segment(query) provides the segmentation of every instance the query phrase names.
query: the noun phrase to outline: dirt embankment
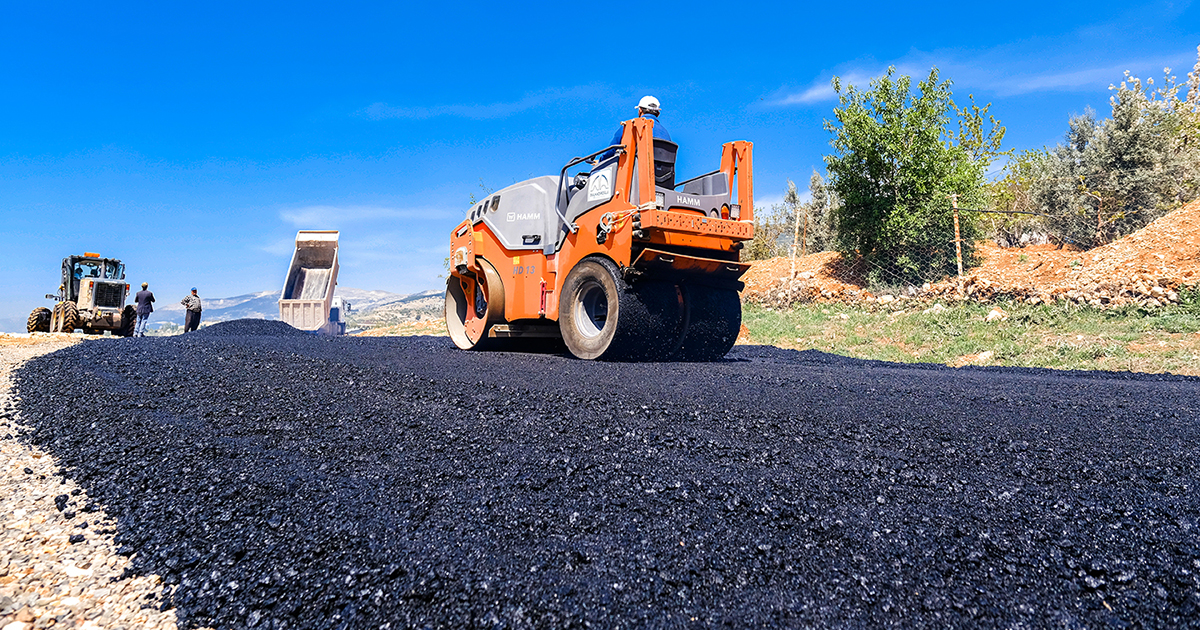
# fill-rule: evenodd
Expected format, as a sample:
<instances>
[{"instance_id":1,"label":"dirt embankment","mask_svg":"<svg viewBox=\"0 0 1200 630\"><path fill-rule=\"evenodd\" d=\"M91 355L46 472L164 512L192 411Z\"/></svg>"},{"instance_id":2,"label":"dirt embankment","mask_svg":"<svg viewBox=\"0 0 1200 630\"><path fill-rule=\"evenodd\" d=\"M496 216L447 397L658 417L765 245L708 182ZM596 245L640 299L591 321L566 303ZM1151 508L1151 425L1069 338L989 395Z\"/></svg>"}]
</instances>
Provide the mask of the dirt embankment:
<instances>
[{"instance_id":1,"label":"dirt embankment","mask_svg":"<svg viewBox=\"0 0 1200 630\"><path fill-rule=\"evenodd\" d=\"M824 252L796 258L794 272L791 260L785 257L755 262L746 278L745 301L775 306L812 301L889 302L895 299L968 299L982 301L1000 298L1018 299L1037 304L1066 301L1103 307L1130 304L1155 307L1179 301L1178 288L1200 283L1200 199L1158 219L1141 230L1105 246L1087 251L1060 249L1048 244L1017 248L1002 248L987 240L977 246L984 263L964 275L962 293L955 278L914 288L905 295L876 295L866 289L863 280L845 265L837 252Z\"/></svg>"}]
</instances>

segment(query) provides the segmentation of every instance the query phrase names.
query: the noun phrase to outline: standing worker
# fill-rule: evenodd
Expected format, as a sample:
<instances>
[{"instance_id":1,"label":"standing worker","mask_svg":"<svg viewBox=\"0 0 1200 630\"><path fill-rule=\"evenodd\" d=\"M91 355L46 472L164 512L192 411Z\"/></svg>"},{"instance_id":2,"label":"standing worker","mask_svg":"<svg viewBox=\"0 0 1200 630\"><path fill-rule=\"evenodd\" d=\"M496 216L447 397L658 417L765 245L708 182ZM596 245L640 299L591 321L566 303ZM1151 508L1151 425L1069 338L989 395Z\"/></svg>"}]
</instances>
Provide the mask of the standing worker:
<instances>
[{"instance_id":1,"label":"standing worker","mask_svg":"<svg viewBox=\"0 0 1200 630\"><path fill-rule=\"evenodd\" d=\"M185 308L185 320L184 333L197 330L200 322L202 308L201 301L197 294L197 290L194 286L191 290L191 295L186 296L181 303Z\"/></svg>"},{"instance_id":2,"label":"standing worker","mask_svg":"<svg viewBox=\"0 0 1200 630\"><path fill-rule=\"evenodd\" d=\"M153 293L148 290L148 283L144 282L141 284L142 290L137 293L135 297L137 320L134 336L143 337L148 326L148 319L153 310L152 304L155 300Z\"/></svg>"}]
</instances>

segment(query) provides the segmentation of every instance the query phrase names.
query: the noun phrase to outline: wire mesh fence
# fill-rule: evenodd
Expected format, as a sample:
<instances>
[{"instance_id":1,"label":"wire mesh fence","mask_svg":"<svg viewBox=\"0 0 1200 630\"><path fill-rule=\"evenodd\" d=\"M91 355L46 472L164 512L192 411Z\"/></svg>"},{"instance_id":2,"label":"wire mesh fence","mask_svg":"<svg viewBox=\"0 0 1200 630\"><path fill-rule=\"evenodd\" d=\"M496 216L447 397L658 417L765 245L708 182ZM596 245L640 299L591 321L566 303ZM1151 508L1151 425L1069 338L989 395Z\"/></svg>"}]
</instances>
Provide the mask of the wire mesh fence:
<instances>
[{"instance_id":1,"label":"wire mesh fence","mask_svg":"<svg viewBox=\"0 0 1200 630\"><path fill-rule=\"evenodd\" d=\"M1054 235L1044 222L1013 223L1038 213L958 208L960 222L973 221L990 228L994 218L1007 222L1003 230L985 229L988 238L976 240L945 238L926 247L859 255L845 255L830 251L807 254L792 246L752 268L744 295L748 301L775 306L824 301L879 303L940 300L1019 300L1031 304L1072 303L1104 308L1130 305L1147 309L1188 301L1200 280L1200 200L1169 212L1164 210L1155 221L1096 247L1087 247Z\"/></svg>"}]
</instances>

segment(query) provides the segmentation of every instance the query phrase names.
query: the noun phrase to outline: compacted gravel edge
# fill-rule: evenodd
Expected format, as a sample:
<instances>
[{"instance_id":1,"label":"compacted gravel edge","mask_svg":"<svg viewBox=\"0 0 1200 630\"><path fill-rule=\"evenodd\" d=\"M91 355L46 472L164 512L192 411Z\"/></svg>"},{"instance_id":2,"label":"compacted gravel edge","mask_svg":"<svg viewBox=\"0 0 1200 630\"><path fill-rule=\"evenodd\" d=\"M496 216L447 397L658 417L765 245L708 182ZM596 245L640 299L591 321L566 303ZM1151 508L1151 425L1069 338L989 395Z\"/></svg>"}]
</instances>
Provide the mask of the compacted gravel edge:
<instances>
[{"instance_id":1,"label":"compacted gravel edge","mask_svg":"<svg viewBox=\"0 0 1200 630\"><path fill-rule=\"evenodd\" d=\"M74 344L72 339L52 340L0 346L0 630L28 630L32 628L131 629L175 630L176 622L174 610L158 611L164 595L162 580L156 575L131 575L129 558L119 554L113 539L117 524L72 481L62 475L56 458L20 439L28 430L18 409L19 400L12 392L11 373L27 360ZM111 343L118 340L97 340L93 343Z\"/></svg>"}]
</instances>

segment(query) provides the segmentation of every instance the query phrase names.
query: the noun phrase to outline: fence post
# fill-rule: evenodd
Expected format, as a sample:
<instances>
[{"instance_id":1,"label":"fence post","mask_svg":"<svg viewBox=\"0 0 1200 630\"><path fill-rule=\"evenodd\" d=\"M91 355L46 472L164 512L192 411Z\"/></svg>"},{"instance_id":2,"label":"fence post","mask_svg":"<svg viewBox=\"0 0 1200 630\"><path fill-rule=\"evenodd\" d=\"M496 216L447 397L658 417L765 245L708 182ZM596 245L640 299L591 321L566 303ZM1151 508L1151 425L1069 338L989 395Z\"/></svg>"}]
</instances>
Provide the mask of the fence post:
<instances>
[{"instance_id":1,"label":"fence post","mask_svg":"<svg viewBox=\"0 0 1200 630\"><path fill-rule=\"evenodd\" d=\"M958 288L959 296L962 297L964 289L963 284L963 268L961 246L961 240L959 222L959 211L957 201L957 194L950 195L952 201L954 225L958 280Z\"/></svg>"}]
</instances>

